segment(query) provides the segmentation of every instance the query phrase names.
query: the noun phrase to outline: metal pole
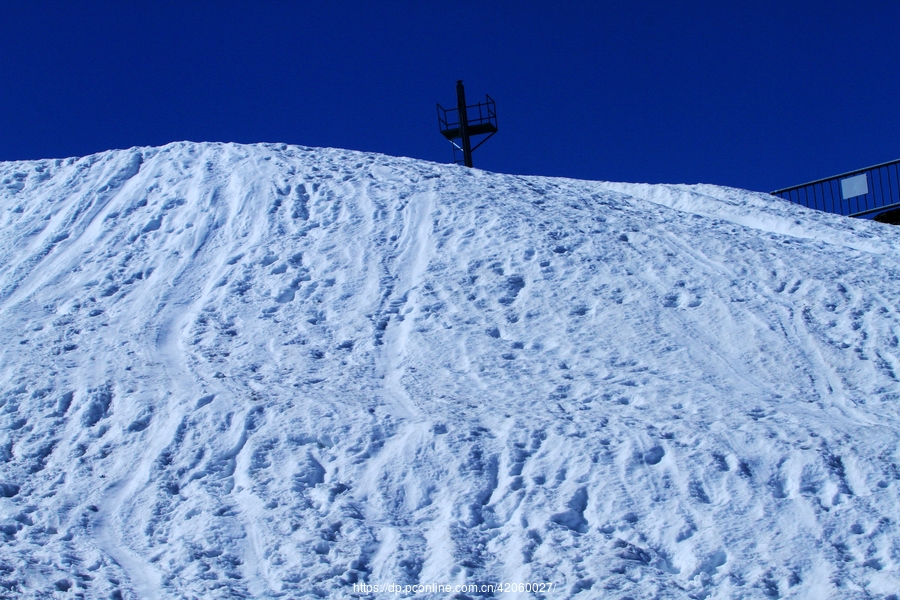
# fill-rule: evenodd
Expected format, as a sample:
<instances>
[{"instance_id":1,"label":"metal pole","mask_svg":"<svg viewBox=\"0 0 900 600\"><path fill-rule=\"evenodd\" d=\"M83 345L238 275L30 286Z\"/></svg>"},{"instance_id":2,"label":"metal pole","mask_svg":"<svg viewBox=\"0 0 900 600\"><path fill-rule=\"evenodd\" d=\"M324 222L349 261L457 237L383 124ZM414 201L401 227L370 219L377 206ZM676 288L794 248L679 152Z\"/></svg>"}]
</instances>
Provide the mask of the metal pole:
<instances>
[{"instance_id":1,"label":"metal pole","mask_svg":"<svg viewBox=\"0 0 900 600\"><path fill-rule=\"evenodd\" d=\"M462 146L464 157L464 164L468 167L472 168L472 153L468 129L468 124L467 111L464 88L462 80L458 80L457 85L458 112L460 124L460 130L462 141Z\"/></svg>"}]
</instances>

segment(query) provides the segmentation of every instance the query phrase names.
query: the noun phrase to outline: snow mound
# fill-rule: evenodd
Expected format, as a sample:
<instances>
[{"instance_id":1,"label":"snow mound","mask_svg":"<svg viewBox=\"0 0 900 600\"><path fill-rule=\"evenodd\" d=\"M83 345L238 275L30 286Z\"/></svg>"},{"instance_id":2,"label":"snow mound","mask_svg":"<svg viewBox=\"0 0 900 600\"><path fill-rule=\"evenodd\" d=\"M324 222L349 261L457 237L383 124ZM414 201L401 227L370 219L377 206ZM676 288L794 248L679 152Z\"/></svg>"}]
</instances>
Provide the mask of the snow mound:
<instances>
[{"instance_id":1,"label":"snow mound","mask_svg":"<svg viewBox=\"0 0 900 600\"><path fill-rule=\"evenodd\" d=\"M763 194L709 186L658 186L510 176L381 155L293 146L178 143L65 159L0 164L0 596L126 598L401 597L364 586L553 584L552 592L508 597L729 597L867 598L900 590L898 373L900 369L900 237L893 227L808 211ZM498 595L485 588L455 588L458 598ZM447 598L455 593L427 591L415 597Z\"/></svg>"}]
</instances>

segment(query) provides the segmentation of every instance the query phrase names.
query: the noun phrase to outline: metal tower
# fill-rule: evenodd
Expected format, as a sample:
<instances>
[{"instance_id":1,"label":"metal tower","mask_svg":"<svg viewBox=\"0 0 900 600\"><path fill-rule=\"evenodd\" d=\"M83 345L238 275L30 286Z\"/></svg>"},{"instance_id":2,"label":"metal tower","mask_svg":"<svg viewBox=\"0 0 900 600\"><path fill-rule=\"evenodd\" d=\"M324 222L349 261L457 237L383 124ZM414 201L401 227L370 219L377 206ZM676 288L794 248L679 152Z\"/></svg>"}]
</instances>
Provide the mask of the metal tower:
<instances>
[{"instance_id":1,"label":"metal tower","mask_svg":"<svg viewBox=\"0 0 900 600\"><path fill-rule=\"evenodd\" d=\"M486 95L486 101L471 105L466 104L465 93L462 80L457 80L457 108L446 109L437 103L440 133L451 142L453 149L454 163L472 167L472 153L498 131L495 102L490 96ZM488 135L473 147L471 145L471 136ZM458 158L457 151L462 152L462 159ZM455 142L459 138L460 143Z\"/></svg>"}]
</instances>

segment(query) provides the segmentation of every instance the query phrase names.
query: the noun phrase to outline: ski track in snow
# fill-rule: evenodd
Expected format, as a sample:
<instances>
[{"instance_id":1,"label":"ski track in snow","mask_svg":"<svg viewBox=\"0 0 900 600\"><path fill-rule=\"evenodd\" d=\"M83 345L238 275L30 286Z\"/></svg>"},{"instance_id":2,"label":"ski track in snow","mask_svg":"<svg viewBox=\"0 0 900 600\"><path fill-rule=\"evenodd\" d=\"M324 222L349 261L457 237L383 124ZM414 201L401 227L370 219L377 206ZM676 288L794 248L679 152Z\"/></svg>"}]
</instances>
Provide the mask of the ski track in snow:
<instances>
[{"instance_id":1,"label":"ski track in snow","mask_svg":"<svg viewBox=\"0 0 900 600\"><path fill-rule=\"evenodd\" d=\"M226 598L387 597L353 592L353 584L552 582L554 592L504 596L550 598L891 598L900 587L898 415L900 352L900 234L891 226L809 211L759 193L705 185L646 185L513 176L352 151L278 145L184 144L103 153L76 159L0 163L0 597Z\"/></svg>"}]
</instances>

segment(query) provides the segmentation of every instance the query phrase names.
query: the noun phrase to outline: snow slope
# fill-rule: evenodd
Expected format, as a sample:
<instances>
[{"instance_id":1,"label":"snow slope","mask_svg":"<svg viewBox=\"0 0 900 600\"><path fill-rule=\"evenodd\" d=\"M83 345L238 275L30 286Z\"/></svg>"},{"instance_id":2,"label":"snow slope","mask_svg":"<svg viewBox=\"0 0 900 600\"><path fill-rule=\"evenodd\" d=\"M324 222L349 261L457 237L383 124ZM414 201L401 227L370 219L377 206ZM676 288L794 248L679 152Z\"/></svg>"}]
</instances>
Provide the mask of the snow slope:
<instances>
[{"instance_id":1,"label":"snow slope","mask_svg":"<svg viewBox=\"0 0 900 600\"><path fill-rule=\"evenodd\" d=\"M895 598L900 585L898 405L900 401L900 229L809 211L762 194L711 186L652 186L510 176L381 155L294 146L178 143L64 160L0 163L0 595L6 597L165 598L400 597L404 594L354 592L353 585L552 582L553 592L495 594L507 598ZM417 597L479 597L489 592L421 593Z\"/></svg>"}]
</instances>

